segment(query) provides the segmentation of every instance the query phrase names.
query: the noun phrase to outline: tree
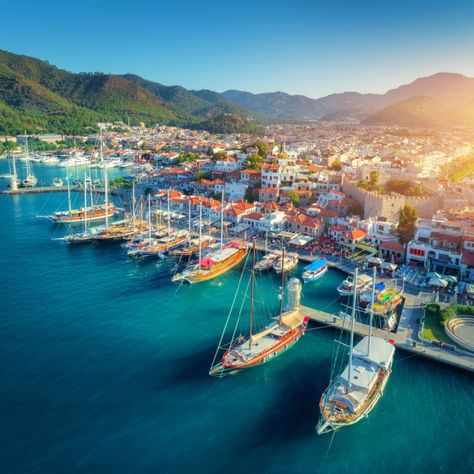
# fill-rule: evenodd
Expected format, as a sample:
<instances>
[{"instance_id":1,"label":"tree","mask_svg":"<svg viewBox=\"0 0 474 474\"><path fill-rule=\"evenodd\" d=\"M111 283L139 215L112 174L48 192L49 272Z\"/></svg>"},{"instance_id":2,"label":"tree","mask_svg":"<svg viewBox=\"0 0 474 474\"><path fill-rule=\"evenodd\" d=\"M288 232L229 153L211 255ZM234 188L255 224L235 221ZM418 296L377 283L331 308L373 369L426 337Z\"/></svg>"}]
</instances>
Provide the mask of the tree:
<instances>
[{"instance_id":1,"label":"tree","mask_svg":"<svg viewBox=\"0 0 474 474\"><path fill-rule=\"evenodd\" d=\"M252 203L258 199L258 187L256 186L248 186L245 192L244 198L247 202Z\"/></svg>"},{"instance_id":2,"label":"tree","mask_svg":"<svg viewBox=\"0 0 474 474\"><path fill-rule=\"evenodd\" d=\"M291 190L287 192L287 196L292 202L294 206L298 206L298 205L300 201L300 196L296 191L292 190Z\"/></svg>"},{"instance_id":3,"label":"tree","mask_svg":"<svg viewBox=\"0 0 474 474\"><path fill-rule=\"evenodd\" d=\"M351 215L357 215L361 217L363 217L364 213L364 209L363 208L360 204L356 203L354 203L349 207L348 212L348 214Z\"/></svg>"},{"instance_id":4,"label":"tree","mask_svg":"<svg viewBox=\"0 0 474 474\"><path fill-rule=\"evenodd\" d=\"M412 206L406 205L400 210L399 224L397 228L397 232L399 237L400 242L405 245L414 237L416 230L416 223L418 218L416 210Z\"/></svg>"},{"instance_id":5,"label":"tree","mask_svg":"<svg viewBox=\"0 0 474 474\"><path fill-rule=\"evenodd\" d=\"M262 139L260 139L255 142L254 146L258 149L258 155L259 155L263 158L265 158L272 149L274 145L274 144Z\"/></svg>"},{"instance_id":6,"label":"tree","mask_svg":"<svg viewBox=\"0 0 474 474\"><path fill-rule=\"evenodd\" d=\"M340 160L338 159L336 159L329 168L330 169L334 171L340 171L342 169L342 165Z\"/></svg>"},{"instance_id":7,"label":"tree","mask_svg":"<svg viewBox=\"0 0 474 474\"><path fill-rule=\"evenodd\" d=\"M246 163L246 168L250 169L259 170L260 170L263 160L260 156L256 154L252 154L247 158Z\"/></svg>"}]
</instances>

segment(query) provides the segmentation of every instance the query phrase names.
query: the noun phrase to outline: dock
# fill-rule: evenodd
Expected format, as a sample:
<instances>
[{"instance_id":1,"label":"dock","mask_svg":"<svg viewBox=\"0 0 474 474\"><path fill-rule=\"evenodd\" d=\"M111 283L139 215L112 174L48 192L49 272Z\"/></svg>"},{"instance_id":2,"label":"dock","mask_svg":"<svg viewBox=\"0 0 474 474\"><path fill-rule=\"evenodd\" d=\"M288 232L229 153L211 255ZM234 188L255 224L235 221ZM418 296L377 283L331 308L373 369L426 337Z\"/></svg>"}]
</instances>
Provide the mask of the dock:
<instances>
[{"instance_id":1,"label":"dock","mask_svg":"<svg viewBox=\"0 0 474 474\"><path fill-rule=\"evenodd\" d=\"M8 189L1 192L2 195L25 195L30 194L53 193L66 193L69 189L65 186L56 187L52 186L45 186L41 187L20 187L17 189ZM77 186L71 186L70 189L71 192L84 192L84 188ZM117 189L111 189L108 194L115 195L121 195L123 190ZM93 188L93 193L105 194L105 188Z\"/></svg>"},{"instance_id":2,"label":"dock","mask_svg":"<svg viewBox=\"0 0 474 474\"><path fill-rule=\"evenodd\" d=\"M474 372L474 355L464 351L453 350L448 348L424 343L417 337L416 329L417 325L416 321L418 318L421 307L417 305L415 298L407 298L401 317L398 331L394 333L383 329L373 328L372 334L394 344L396 348L410 353L416 355L472 372ZM311 321L317 324L341 330L350 331L350 319L305 306L301 306L299 311L302 316L308 316ZM368 336L369 332L369 326L363 323L356 321L354 327L354 332L360 336Z\"/></svg>"}]
</instances>

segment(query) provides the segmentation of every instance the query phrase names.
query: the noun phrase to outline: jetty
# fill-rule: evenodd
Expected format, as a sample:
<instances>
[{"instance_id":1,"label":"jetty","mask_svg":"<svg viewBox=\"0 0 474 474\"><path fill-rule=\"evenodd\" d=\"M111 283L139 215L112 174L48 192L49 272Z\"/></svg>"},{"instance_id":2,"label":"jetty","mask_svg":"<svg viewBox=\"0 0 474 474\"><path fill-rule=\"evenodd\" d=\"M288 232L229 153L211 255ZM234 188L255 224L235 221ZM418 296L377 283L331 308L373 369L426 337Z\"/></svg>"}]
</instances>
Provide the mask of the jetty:
<instances>
[{"instance_id":1,"label":"jetty","mask_svg":"<svg viewBox=\"0 0 474 474\"><path fill-rule=\"evenodd\" d=\"M417 328L419 324L418 321L423 309L418 303L416 298L408 294L405 303L400 319L398 330L394 332L377 328L372 328L372 334L375 336L391 342L398 349L423 357L469 371L474 372L474 355L464 351L457 350L450 346L442 346L427 344L418 338ZM317 324L332 328L346 331L350 330L349 318L347 318L323 311L305 306L300 306L299 313L303 316L308 316L311 321ZM355 333L361 336L368 336L369 332L369 325L356 321L354 327Z\"/></svg>"},{"instance_id":2,"label":"jetty","mask_svg":"<svg viewBox=\"0 0 474 474\"><path fill-rule=\"evenodd\" d=\"M19 187L16 189L7 189L1 192L1 194L6 195L25 195L30 194L53 193L65 193L68 191L67 186L43 186L41 187ZM109 190L109 194L114 195L121 195L126 190L117 189ZM84 188L81 186L71 186L70 191L73 192L84 192ZM103 188L93 188L93 193L105 194L105 189Z\"/></svg>"}]
</instances>

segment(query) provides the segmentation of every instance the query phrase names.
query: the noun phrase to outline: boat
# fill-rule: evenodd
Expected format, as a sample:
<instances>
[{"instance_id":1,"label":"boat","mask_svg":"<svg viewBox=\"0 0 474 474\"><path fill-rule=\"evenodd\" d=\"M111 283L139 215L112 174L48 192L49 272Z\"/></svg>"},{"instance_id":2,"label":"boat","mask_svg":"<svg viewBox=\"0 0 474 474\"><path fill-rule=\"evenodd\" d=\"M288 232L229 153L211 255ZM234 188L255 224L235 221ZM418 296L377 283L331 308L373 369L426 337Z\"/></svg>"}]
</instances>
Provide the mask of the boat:
<instances>
[{"instance_id":1,"label":"boat","mask_svg":"<svg viewBox=\"0 0 474 474\"><path fill-rule=\"evenodd\" d=\"M95 237L99 230L96 228L88 228L89 221L89 217L88 210L93 208L93 202L92 187L90 188L91 192L90 199L90 206L88 200L88 189L87 184L90 180L88 181L86 172L85 172L83 185L84 193L84 203L83 210L84 214L83 223L84 227L82 232L71 233L63 238L68 244L77 244L90 243L94 241Z\"/></svg>"},{"instance_id":2,"label":"boat","mask_svg":"<svg viewBox=\"0 0 474 474\"><path fill-rule=\"evenodd\" d=\"M352 296L354 289L354 276L350 274L337 288L337 290L341 296ZM360 274L357 278L357 291L362 292L369 288L372 281L372 277L364 274Z\"/></svg>"},{"instance_id":3,"label":"boat","mask_svg":"<svg viewBox=\"0 0 474 474\"><path fill-rule=\"evenodd\" d=\"M309 265L305 267L302 275L304 283L312 282L320 278L328 271L328 267L326 259L318 259L313 262Z\"/></svg>"},{"instance_id":4,"label":"boat","mask_svg":"<svg viewBox=\"0 0 474 474\"><path fill-rule=\"evenodd\" d=\"M279 258L280 254L276 253L269 253L265 255L256 263L255 268L255 270L261 272L267 271L272 269L275 262L277 258Z\"/></svg>"},{"instance_id":5,"label":"boat","mask_svg":"<svg viewBox=\"0 0 474 474\"><path fill-rule=\"evenodd\" d=\"M28 144L28 140L26 136L26 131L25 134L25 140L26 138L25 147L25 155L24 159L25 163L25 171L26 175L25 177L21 182L21 186L24 187L35 187L38 181L36 177L32 172L30 161L30 157Z\"/></svg>"},{"instance_id":6,"label":"boat","mask_svg":"<svg viewBox=\"0 0 474 474\"><path fill-rule=\"evenodd\" d=\"M221 377L227 372L234 373L244 369L257 366L270 361L287 351L298 341L307 329L309 317L303 315L299 309L299 305L301 289L301 282L297 279L291 279L288 290L292 292L286 312L283 308L284 274L285 274L284 265L281 274L281 283L279 295L280 305L279 315L269 324L261 330L254 332L254 303L255 281L255 240L252 251L252 265L250 285L249 330L248 336L242 336L235 337L237 331L233 330L233 338L228 345L222 346L222 342L228 326L230 314L224 328L209 374ZM221 349L225 349L222 358L218 361L218 355Z\"/></svg>"},{"instance_id":7,"label":"boat","mask_svg":"<svg viewBox=\"0 0 474 474\"><path fill-rule=\"evenodd\" d=\"M62 187L63 185L63 180L60 178L54 178L52 182L52 187Z\"/></svg>"},{"instance_id":8,"label":"boat","mask_svg":"<svg viewBox=\"0 0 474 474\"><path fill-rule=\"evenodd\" d=\"M169 254L173 256L191 256L195 255L199 253L200 244L199 243L199 239L190 239L187 246L185 246L182 248L170 251ZM201 249L203 250L208 248L217 242L213 237L209 236L204 236L201 241Z\"/></svg>"},{"instance_id":9,"label":"boat","mask_svg":"<svg viewBox=\"0 0 474 474\"><path fill-rule=\"evenodd\" d=\"M224 200L222 191L221 223L220 240L219 248L211 251L204 256L202 253L202 203L200 204L199 217L199 245L198 260L196 264L192 262L180 273L176 273L172 278L172 282L186 282L192 284L209 280L219 276L241 263L246 256L248 251L247 246L238 242L232 241L224 245L223 238L223 228Z\"/></svg>"},{"instance_id":10,"label":"boat","mask_svg":"<svg viewBox=\"0 0 474 474\"><path fill-rule=\"evenodd\" d=\"M105 204L94 205L86 207L82 207L78 209L73 209L65 211L58 211L49 216L50 220L57 224L73 224L82 223L86 220L91 221L100 221L114 216L116 211L115 206L111 203L109 203L107 208Z\"/></svg>"},{"instance_id":11,"label":"boat","mask_svg":"<svg viewBox=\"0 0 474 474\"><path fill-rule=\"evenodd\" d=\"M290 271L296 267L298 263L298 253L287 253L283 250L282 254L277 257L274 261L272 266L276 273L281 273L284 267L286 271Z\"/></svg>"},{"instance_id":12,"label":"boat","mask_svg":"<svg viewBox=\"0 0 474 474\"><path fill-rule=\"evenodd\" d=\"M389 314L394 312L396 308L402 301L403 296L403 292L395 288L384 288L377 294L375 298L373 303L369 304L368 310L373 309L374 314L381 316L386 316Z\"/></svg>"},{"instance_id":13,"label":"boat","mask_svg":"<svg viewBox=\"0 0 474 474\"><path fill-rule=\"evenodd\" d=\"M152 239L145 245L140 248L138 254L143 257L148 257L157 256L162 257L169 251L187 242L188 238L188 230L179 230L174 233L157 240Z\"/></svg>"},{"instance_id":14,"label":"boat","mask_svg":"<svg viewBox=\"0 0 474 474\"><path fill-rule=\"evenodd\" d=\"M354 333L357 293L357 289L353 286L353 300L351 317L349 353L349 359L347 364L340 374L335 376L321 397L319 405L320 411L320 418L316 428L317 434L322 434L340 429L341 427L353 425L369 415L383 394L385 388L391 373L392 366L395 349L393 345L381 338L372 336L373 310L371 313L368 336L363 338L354 346ZM354 276L357 278L357 269Z\"/></svg>"}]
</instances>

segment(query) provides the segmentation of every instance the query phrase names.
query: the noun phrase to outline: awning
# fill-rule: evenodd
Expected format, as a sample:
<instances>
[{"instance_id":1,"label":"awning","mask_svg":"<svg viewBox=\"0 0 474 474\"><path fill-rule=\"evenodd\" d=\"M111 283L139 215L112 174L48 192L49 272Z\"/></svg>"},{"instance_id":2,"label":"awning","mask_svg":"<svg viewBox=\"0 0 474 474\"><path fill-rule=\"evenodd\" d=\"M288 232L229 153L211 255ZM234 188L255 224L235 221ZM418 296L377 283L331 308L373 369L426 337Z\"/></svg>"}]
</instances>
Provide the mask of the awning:
<instances>
[{"instance_id":1,"label":"awning","mask_svg":"<svg viewBox=\"0 0 474 474\"><path fill-rule=\"evenodd\" d=\"M274 237L288 240L290 240L298 236L298 234L290 232L284 231L280 232Z\"/></svg>"},{"instance_id":2,"label":"awning","mask_svg":"<svg viewBox=\"0 0 474 474\"><path fill-rule=\"evenodd\" d=\"M296 237L295 237L288 242L289 245L293 245L302 247L314 240L314 238L309 236L300 235Z\"/></svg>"},{"instance_id":3,"label":"awning","mask_svg":"<svg viewBox=\"0 0 474 474\"><path fill-rule=\"evenodd\" d=\"M241 223L229 229L229 232L234 235L237 235L246 231L251 227L250 225L243 223Z\"/></svg>"},{"instance_id":4,"label":"awning","mask_svg":"<svg viewBox=\"0 0 474 474\"><path fill-rule=\"evenodd\" d=\"M434 286L444 288L448 286L448 282L442 279L438 278L432 278L429 280L429 284L430 286Z\"/></svg>"},{"instance_id":5,"label":"awning","mask_svg":"<svg viewBox=\"0 0 474 474\"><path fill-rule=\"evenodd\" d=\"M368 264L369 263L377 265L381 265L384 262L383 259L373 256L369 257L367 260Z\"/></svg>"}]
</instances>

